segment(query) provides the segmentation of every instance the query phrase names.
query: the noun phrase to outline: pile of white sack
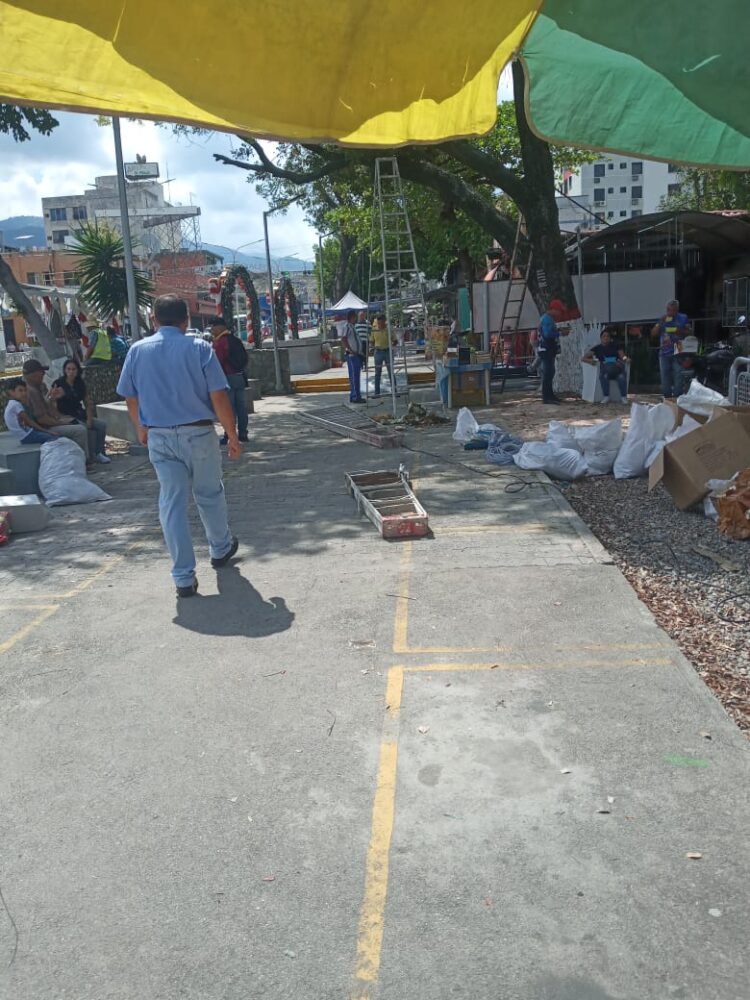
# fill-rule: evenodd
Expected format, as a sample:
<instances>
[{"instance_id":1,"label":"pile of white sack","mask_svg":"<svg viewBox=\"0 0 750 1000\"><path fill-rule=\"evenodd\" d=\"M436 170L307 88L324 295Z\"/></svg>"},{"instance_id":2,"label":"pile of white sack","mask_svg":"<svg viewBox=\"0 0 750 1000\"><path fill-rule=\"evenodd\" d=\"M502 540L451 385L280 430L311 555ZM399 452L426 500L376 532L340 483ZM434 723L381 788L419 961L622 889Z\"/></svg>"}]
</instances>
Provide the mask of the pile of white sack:
<instances>
[{"instance_id":1,"label":"pile of white sack","mask_svg":"<svg viewBox=\"0 0 750 1000\"><path fill-rule=\"evenodd\" d=\"M573 428L559 421L550 421L546 442L525 442L512 456L513 463L522 469L543 471L554 479L571 481L585 476L613 475L618 479L643 476L665 445L697 429L701 424L688 414L703 416L711 415L715 406L728 406L728 400L720 394L694 381L686 394L679 397L676 404L686 413L681 424L676 427L676 411L670 406L663 403L653 405L632 403L629 425L623 439L622 422L619 418L589 426ZM455 440L465 440L482 428L500 430L492 425L478 425L469 410L463 409L458 416Z\"/></svg>"}]
</instances>

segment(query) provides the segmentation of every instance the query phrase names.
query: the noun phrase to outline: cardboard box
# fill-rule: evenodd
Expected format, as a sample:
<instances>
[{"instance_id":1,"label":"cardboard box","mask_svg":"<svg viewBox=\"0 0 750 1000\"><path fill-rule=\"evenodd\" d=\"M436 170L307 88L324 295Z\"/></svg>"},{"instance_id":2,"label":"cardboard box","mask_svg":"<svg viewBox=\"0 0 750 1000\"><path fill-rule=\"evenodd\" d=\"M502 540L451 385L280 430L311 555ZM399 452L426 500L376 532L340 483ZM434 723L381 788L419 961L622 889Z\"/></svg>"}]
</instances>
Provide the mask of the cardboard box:
<instances>
[{"instance_id":1,"label":"cardboard box","mask_svg":"<svg viewBox=\"0 0 750 1000\"><path fill-rule=\"evenodd\" d=\"M750 465L750 407L717 408L704 425L672 443L666 445L649 469L649 492L661 482L672 496L678 509L685 510L701 500L708 492L705 484L710 479L726 479Z\"/></svg>"}]
</instances>

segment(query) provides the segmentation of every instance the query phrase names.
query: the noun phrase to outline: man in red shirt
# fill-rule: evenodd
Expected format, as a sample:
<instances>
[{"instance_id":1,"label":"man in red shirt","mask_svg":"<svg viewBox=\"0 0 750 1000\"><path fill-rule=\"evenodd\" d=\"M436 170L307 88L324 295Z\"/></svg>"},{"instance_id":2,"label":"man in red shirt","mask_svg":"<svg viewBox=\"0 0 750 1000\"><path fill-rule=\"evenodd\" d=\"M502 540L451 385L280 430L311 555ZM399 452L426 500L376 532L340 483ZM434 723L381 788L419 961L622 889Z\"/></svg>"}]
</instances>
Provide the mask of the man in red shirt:
<instances>
[{"instance_id":1,"label":"man in red shirt","mask_svg":"<svg viewBox=\"0 0 750 1000\"><path fill-rule=\"evenodd\" d=\"M247 359L245 346L240 339L230 332L222 318L218 317L210 322L213 339L213 347L228 382L228 394L237 422L238 437L240 441L248 442L248 414L245 393L247 382L245 374ZM227 439L225 434L220 443L226 444Z\"/></svg>"}]
</instances>

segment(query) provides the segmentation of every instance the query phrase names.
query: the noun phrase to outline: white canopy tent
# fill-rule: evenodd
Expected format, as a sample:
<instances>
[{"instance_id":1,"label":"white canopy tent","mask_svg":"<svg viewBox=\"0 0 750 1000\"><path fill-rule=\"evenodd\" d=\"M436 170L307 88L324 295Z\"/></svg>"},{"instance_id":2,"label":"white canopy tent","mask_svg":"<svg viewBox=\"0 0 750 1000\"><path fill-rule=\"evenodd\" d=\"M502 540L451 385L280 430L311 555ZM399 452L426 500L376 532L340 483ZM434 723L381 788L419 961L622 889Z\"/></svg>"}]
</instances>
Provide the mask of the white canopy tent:
<instances>
[{"instance_id":1,"label":"white canopy tent","mask_svg":"<svg viewBox=\"0 0 750 1000\"><path fill-rule=\"evenodd\" d=\"M339 301L329 308L328 312L345 312L351 310L367 310L368 304L358 297L356 294L349 290Z\"/></svg>"}]
</instances>

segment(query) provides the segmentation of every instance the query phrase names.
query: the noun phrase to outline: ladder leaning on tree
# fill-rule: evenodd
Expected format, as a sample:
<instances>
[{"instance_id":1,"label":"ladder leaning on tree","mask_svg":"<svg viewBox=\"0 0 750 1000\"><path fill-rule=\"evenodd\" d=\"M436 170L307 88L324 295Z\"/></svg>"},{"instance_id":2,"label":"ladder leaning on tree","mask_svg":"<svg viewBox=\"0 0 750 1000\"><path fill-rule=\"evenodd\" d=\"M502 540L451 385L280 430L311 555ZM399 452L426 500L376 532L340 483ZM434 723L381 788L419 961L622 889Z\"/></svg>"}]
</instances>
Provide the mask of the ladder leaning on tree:
<instances>
[{"instance_id":1,"label":"ladder leaning on tree","mask_svg":"<svg viewBox=\"0 0 750 1000\"><path fill-rule=\"evenodd\" d=\"M509 276L498 326L498 334L490 356L494 366L499 352L502 359L503 336L516 334L519 328L523 307L528 289L528 283L533 261L533 252L529 246L524 232L525 224L523 216L519 216L510 263ZM528 252L525 261L521 262L523 251L528 246Z\"/></svg>"}]
</instances>

